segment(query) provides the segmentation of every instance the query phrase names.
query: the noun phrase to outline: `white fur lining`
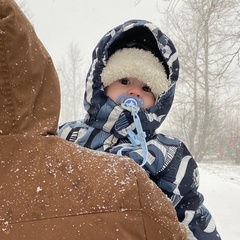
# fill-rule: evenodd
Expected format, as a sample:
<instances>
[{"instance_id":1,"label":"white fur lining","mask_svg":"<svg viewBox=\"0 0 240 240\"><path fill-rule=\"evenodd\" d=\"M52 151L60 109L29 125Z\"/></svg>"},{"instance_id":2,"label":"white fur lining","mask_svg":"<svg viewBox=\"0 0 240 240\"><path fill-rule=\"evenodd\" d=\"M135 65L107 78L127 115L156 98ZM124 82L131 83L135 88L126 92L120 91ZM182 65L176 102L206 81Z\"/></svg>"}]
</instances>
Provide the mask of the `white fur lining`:
<instances>
[{"instance_id":1,"label":"white fur lining","mask_svg":"<svg viewBox=\"0 0 240 240\"><path fill-rule=\"evenodd\" d=\"M151 89L153 93L156 97L162 93L167 90L168 86L167 76L165 72L164 68L160 61L150 52L142 49L132 48L123 48L125 49L119 50L112 55L109 59L106 66L103 70L101 76L104 87L108 86L115 81L127 77L131 77L136 78L140 81L148 85Z\"/></svg>"}]
</instances>

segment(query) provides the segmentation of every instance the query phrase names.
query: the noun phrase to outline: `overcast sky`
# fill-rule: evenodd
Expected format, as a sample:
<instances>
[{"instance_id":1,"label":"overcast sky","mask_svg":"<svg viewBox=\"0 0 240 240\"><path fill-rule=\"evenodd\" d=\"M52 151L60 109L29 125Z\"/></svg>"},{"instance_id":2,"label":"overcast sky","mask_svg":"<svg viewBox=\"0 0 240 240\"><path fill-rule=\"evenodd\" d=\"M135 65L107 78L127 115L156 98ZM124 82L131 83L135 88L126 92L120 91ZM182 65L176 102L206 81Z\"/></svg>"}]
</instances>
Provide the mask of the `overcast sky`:
<instances>
[{"instance_id":1,"label":"overcast sky","mask_svg":"<svg viewBox=\"0 0 240 240\"><path fill-rule=\"evenodd\" d=\"M32 21L38 36L45 46L52 57L55 63L60 61L67 51L67 49L72 41L76 42L83 54L84 58L89 59L91 58L91 54L93 49L102 36L110 29L128 20L136 18L149 20L153 22L161 28L161 18L164 14L161 14L169 3L169 1L163 0L25 0L28 9L32 16ZM18 2L22 0L17 0Z\"/></svg>"}]
</instances>

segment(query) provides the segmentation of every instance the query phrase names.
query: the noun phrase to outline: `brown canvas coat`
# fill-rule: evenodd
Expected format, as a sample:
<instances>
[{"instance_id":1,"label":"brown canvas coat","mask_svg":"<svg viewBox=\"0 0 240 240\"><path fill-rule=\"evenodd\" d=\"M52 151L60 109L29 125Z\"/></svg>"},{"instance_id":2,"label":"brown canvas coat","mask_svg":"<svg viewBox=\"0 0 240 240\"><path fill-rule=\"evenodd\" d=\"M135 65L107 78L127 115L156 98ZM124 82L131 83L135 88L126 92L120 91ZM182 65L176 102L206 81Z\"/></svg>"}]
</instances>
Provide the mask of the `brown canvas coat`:
<instances>
[{"instance_id":1,"label":"brown canvas coat","mask_svg":"<svg viewBox=\"0 0 240 240\"><path fill-rule=\"evenodd\" d=\"M132 160L104 153L95 152L75 145L55 136L58 120L60 101L59 84L56 72L50 57L36 35L31 25L13 0L0 0L0 240L34 240L85 239L89 240L124 239L132 240L155 239L175 240L186 239L185 231L179 223L171 203L158 187L151 182L145 172L136 164Z\"/></svg>"}]
</instances>

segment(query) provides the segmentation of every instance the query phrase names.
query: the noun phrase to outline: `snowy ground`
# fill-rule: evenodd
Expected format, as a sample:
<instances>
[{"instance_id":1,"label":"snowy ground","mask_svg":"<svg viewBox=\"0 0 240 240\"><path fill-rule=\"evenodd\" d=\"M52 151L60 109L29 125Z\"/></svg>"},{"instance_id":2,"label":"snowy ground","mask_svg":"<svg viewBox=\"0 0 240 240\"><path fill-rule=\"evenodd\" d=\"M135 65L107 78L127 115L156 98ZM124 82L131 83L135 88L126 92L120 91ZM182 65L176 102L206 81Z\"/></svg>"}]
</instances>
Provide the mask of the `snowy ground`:
<instances>
[{"instance_id":1,"label":"snowy ground","mask_svg":"<svg viewBox=\"0 0 240 240\"><path fill-rule=\"evenodd\" d=\"M209 209L212 214L214 218L219 232L223 240L240 240L240 202L239 204L240 196L240 166L236 166L224 164L199 163L200 173L200 186L199 191L204 194L205 198L205 206Z\"/></svg>"}]
</instances>

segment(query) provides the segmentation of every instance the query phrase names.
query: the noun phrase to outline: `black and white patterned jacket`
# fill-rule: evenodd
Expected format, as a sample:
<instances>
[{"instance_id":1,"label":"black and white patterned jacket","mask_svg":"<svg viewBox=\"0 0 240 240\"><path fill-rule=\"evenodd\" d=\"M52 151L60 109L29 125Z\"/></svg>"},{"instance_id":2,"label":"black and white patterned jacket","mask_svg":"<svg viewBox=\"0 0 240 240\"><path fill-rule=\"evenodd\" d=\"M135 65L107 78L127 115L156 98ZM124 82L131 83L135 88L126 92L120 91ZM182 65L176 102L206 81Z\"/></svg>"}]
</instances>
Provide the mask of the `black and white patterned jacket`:
<instances>
[{"instance_id":1,"label":"black and white patterned jacket","mask_svg":"<svg viewBox=\"0 0 240 240\"><path fill-rule=\"evenodd\" d=\"M128 129L136 133L135 125L131 113L110 99L105 94L101 78L101 73L109 57L117 50L126 47L138 47L152 52L161 61L165 68L169 82L169 87L167 91L159 95L156 101L156 104L148 109L140 109L138 113L145 136L147 151L147 162L142 166L148 173L150 178L166 193L172 202L176 210L179 221L183 223L187 229L188 233L188 239L209 240L217 240L221 239L216 229L214 221L210 213L203 205L203 196L198 192L199 178L199 174L197 164L184 144L175 138L168 137L162 134L157 134L156 130L164 120L170 109L173 101L175 89L175 85L178 79L179 71L179 66L178 57L174 46L172 42L160 29L150 22L142 20L131 20L109 31L100 41L94 50L91 66L87 76L84 104L87 115L83 121L75 121L66 123L60 126L58 133L61 137L85 147L101 151L125 155L131 158L139 164L142 164L144 156L143 150L138 146L132 146L128 134ZM130 149L125 147L131 145ZM124 148L124 152L120 150Z\"/></svg>"}]
</instances>

